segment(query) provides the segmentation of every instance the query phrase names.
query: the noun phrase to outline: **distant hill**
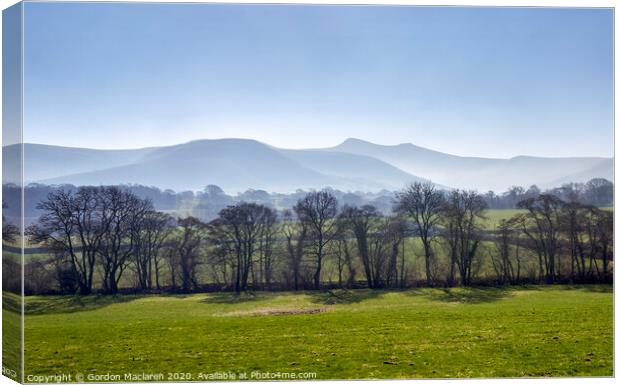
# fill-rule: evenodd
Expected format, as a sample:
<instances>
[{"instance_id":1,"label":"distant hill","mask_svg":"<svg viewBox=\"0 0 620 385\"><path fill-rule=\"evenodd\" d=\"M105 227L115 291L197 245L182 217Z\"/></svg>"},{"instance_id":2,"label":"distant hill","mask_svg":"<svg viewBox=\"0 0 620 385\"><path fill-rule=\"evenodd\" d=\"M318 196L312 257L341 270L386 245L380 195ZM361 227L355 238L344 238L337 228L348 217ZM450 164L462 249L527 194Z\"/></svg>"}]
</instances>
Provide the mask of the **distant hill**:
<instances>
[{"instance_id":1,"label":"distant hill","mask_svg":"<svg viewBox=\"0 0 620 385\"><path fill-rule=\"evenodd\" d=\"M410 174L390 164L378 159L368 156L338 152L307 150L279 150L283 155L305 167L319 171L323 174L345 179L353 182L355 187L350 190L367 190L369 187L373 190L382 189L395 190L400 189L406 184L418 181L428 181L424 179Z\"/></svg>"},{"instance_id":2,"label":"distant hill","mask_svg":"<svg viewBox=\"0 0 620 385\"><path fill-rule=\"evenodd\" d=\"M409 182L421 180L379 160L360 155L277 149L253 140L239 139L223 139L219 140L200 140L178 145L155 148L120 154L114 151L96 150L75 149L47 146L29 145L27 159L31 169L38 170L27 182L38 182L50 184L69 183L79 185L90 185L132 183L176 190L200 190L209 184L216 184L231 193L241 192L250 188L281 192L289 192L301 189L332 187L347 191L364 190L377 191L386 188L396 189ZM55 172L51 178L43 176L51 167ZM43 164L50 161L50 153L54 158L52 166ZM58 170L68 170L67 174L58 176ZM74 161L83 163L73 166Z\"/></svg>"},{"instance_id":3,"label":"distant hill","mask_svg":"<svg viewBox=\"0 0 620 385\"><path fill-rule=\"evenodd\" d=\"M177 145L131 150L100 150L32 144L24 144L26 183L92 185L107 184L139 184L178 191L199 190L210 184L221 186L227 193L234 194L251 188L284 193L297 190L330 187L344 191L362 191L397 190L414 181L431 180L440 186L487 190L504 191L512 185L554 187L562 183L585 181L597 176L613 180L613 158L548 158L521 156L509 159L462 157L443 153L408 144L389 146L379 145L357 139L349 139L334 148L301 150L279 149L254 140L242 139L220 139L216 140L199 140ZM3 147L3 160L6 166L19 155L19 147L14 145ZM19 178L19 170L6 167L2 182L16 182Z\"/></svg>"},{"instance_id":4,"label":"distant hill","mask_svg":"<svg viewBox=\"0 0 620 385\"><path fill-rule=\"evenodd\" d=\"M408 143L389 146L376 144L352 138L346 140L338 146L323 150L370 156L384 161L412 174L423 177L444 185L468 189L504 191L514 185L529 186L536 183L540 187L555 187L559 181L583 182L595 177L601 177L613 181L613 158L586 157L548 158L541 157L520 156L507 159L470 157L462 157L431 150Z\"/></svg>"},{"instance_id":5,"label":"distant hill","mask_svg":"<svg viewBox=\"0 0 620 385\"><path fill-rule=\"evenodd\" d=\"M24 148L24 172L30 182L59 177L66 175L115 167L139 162L141 158L156 148L124 150L99 150L25 143ZM19 145L9 145L2 148L3 165L3 182L14 182L19 180L21 169L9 166L21 157Z\"/></svg>"},{"instance_id":6,"label":"distant hill","mask_svg":"<svg viewBox=\"0 0 620 385\"><path fill-rule=\"evenodd\" d=\"M270 191L291 190L292 186L307 187L335 182L326 176L293 162L278 152L256 141L232 139L228 140L203 140L167 147L162 147L148 154L136 163L83 173L79 173L41 180L45 183L100 184L134 183L176 190L200 190L209 184L217 185L232 193L252 188L263 189Z\"/></svg>"},{"instance_id":7,"label":"distant hill","mask_svg":"<svg viewBox=\"0 0 620 385\"><path fill-rule=\"evenodd\" d=\"M614 179L613 171L614 169L614 160L610 158L604 159L597 163L592 167L554 180L542 187L551 187L560 186L567 183L574 182L586 182L595 177L604 178L611 181Z\"/></svg>"}]
</instances>

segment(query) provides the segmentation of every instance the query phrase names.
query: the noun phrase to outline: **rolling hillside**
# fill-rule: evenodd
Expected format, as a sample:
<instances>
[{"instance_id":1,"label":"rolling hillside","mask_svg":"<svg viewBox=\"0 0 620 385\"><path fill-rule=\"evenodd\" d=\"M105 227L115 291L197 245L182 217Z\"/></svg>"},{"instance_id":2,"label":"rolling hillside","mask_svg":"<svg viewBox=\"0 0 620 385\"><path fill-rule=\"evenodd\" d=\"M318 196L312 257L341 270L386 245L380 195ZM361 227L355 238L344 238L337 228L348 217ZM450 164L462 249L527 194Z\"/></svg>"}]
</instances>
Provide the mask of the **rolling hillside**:
<instances>
[{"instance_id":1,"label":"rolling hillside","mask_svg":"<svg viewBox=\"0 0 620 385\"><path fill-rule=\"evenodd\" d=\"M203 189L207 184L214 184L233 194L252 188L285 193L297 190L330 187L346 191L362 191L397 190L414 181L430 180L442 187L468 188L483 191L492 189L500 193L513 185L529 186L536 183L540 188L552 187L569 182L583 182L597 176L613 180L613 158L547 158L523 156L506 159L463 157L443 153L408 144L389 146L379 145L357 139L349 139L334 148L307 150L293 150L276 148L254 140L242 139L219 139L215 140L199 140L176 145L132 150L100 150L32 144L24 145L26 183L92 185L107 184L140 184L178 191ZM4 165L19 156L19 146L3 147ZM4 173L3 182L16 182L19 177L19 170L13 169Z\"/></svg>"},{"instance_id":2,"label":"rolling hillside","mask_svg":"<svg viewBox=\"0 0 620 385\"><path fill-rule=\"evenodd\" d=\"M368 156L338 152L319 151L309 150L279 150L282 154L305 167L319 171L324 174L344 179L354 181L356 188L353 190L378 189L385 189L394 190L401 189L404 184L411 183L417 181L426 181L425 179L409 174L390 164L375 158Z\"/></svg>"},{"instance_id":3,"label":"rolling hillside","mask_svg":"<svg viewBox=\"0 0 620 385\"><path fill-rule=\"evenodd\" d=\"M100 163L98 169L37 180L43 183L54 184L67 183L82 185L133 183L177 190L200 190L209 184L215 184L232 193L243 191L250 188L282 192L291 192L300 188L304 189L330 187L346 190L378 190L386 188L396 189L411 181L421 180L379 160L365 156L341 153L326 153L307 151L279 150L256 141L240 139L225 139L221 140L200 140L178 145L137 151L134 162L102 169ZM33 156L28 160L33 164L38 160ZM71 162L67 159L62 162Z\"/></svg>"},{"instance_id":4,"label":"rolling hillside","mask_svg":"<svg viewBox=\"0 0 620 385\"><path fill-rule=\"evenodd\" d=\"M24 148L24 172L27 177L27 182L39 181L52 178L61 177L66 175L110 168L139 162L141 158L156 149L152 148L125 150L99 150L25 143ZM21 157L19 145L4 146L2 152L4 167L3 182L16 182L21 177L19 168L7 166Z\"/></svg>"},{"instance_id":5,"label":"rolling hillside","mask_svg":"<svg viewBox=\"0 0 620 385\"><path fill-rule=\"evenodd\" d=\"M348 139L339 145L325 150L369 156L385 161L409 173L423 177L444 185L468 189L504 191L513 185L528 186L535 184L542 188L558 186L558 182L584 182L595 177L602 177L613 181L613 159L593 157L551 158L520 156L507 159L470 157L462 157L431 150L408 143L390 146L376 144L357 139Z\"/></svg>"}]
</instances>

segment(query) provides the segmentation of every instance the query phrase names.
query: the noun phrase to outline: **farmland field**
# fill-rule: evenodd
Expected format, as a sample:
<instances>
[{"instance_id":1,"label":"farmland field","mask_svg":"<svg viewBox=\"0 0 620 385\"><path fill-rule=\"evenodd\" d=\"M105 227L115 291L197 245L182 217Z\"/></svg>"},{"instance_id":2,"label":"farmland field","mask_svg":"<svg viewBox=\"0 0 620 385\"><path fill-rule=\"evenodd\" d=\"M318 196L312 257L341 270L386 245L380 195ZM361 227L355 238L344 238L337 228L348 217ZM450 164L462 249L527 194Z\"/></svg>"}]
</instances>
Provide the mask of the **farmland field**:
<instances>
[{"instance_id":1,"label":"farmland field","mask_svg":"<svg viewBox=\"0 0 620 385\"><path fill-rule=\"evenodd\" d=\"M290 293L250 293L238 295L230 293L152 296L26 297L25 375L80 374L88 381L90 375L137 373L184 373L185 380L205 380L204 374L218 372L314 372L317 379L362 378L403 378L565 376L613 376L613 295L611 286L536 286L505 288L418 289L402 291L364 290Z\"/></svg>"}]
</instances>

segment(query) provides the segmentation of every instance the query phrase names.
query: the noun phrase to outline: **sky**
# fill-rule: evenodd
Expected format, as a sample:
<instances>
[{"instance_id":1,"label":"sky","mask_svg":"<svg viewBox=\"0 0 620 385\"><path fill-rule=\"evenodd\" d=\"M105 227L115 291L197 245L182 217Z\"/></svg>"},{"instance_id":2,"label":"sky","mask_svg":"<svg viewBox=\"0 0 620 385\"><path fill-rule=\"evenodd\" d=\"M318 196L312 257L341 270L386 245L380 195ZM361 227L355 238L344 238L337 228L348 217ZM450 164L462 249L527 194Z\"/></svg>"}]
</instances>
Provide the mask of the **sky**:
<instances>
[{"instance_id":1,"label":"sky","mask_svg":"<svg viewBox=\"0 0 620 385\"><path fill-rule=\"evenodd\" d=\"M609 9L491 8L346 6L237 5L106 3L26 3L24 21L24 138L26 142L94 148L134 148L175 144L197 139L252 138L282 148L313 148L334 146L351 136L381 144L411 143L452 154L504 158L519 155L558 156L613 156L613 12Z\"/></svg>"}]
</instances>

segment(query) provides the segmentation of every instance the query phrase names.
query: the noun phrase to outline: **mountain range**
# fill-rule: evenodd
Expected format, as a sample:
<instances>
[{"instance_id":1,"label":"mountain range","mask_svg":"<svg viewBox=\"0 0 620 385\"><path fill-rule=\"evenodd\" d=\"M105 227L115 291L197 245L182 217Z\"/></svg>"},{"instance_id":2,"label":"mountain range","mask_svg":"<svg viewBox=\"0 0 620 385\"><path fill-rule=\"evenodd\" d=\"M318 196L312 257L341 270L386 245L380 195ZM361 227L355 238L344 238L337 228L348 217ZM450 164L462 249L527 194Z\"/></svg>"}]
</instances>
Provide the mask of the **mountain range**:
<instances>
[{"instance_id":1,"label":"mountain range","mask_svg":"<svg viewBox=\"0 0 620 385\"><path fill-rule=\"evenodd\" d=\"M414 181L431 181L442 187L503 191L513 185L528 186L535 184L542 188L553 187L569 182L584 182L595 177L613 180L613 158L585 157L546 158L542 157L520 156L507 159L495 158L463 157L431 150L408 143L390 146L380 145L357 139L348 139L337 146L329 148L296 150L277 148L251 139L217 139L194 141L176 145L130 150L99 150L24 143L24 167L25 183L92 185L107 184L140 184L178 191L189 190L202 190L207 184L217 185L232 194L252 188L276 192L290 192L300 189L331 187L346 191L360 191L397 190ZM2 183L15 183L19 181L20 171L6 166L19 157L19 145L3 146L4 175Z\"/></svg>"}]
</instances>

